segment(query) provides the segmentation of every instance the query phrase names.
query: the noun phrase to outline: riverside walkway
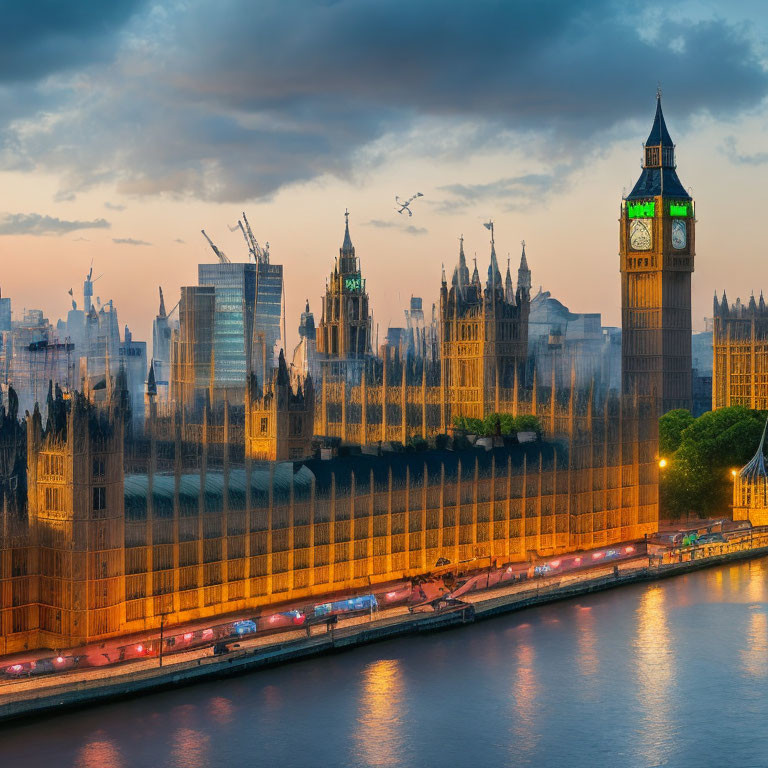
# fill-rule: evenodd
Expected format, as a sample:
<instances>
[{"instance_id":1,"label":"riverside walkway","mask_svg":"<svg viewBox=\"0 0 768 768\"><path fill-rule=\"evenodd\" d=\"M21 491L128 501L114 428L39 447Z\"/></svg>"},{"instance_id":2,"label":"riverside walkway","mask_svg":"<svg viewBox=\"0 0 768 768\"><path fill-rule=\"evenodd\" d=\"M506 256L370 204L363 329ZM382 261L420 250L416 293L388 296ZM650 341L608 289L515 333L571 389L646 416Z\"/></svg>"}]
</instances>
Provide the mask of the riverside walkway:
<instances>
[{"instance_id":1,"label":"riverside walkway","mask_svg":"<svg viewBox=\"0 0 768 768\"><path fill-rule=\"evenodd\" d=\"M166 656L161 668L157 656L131 660L120 664L80 670L69 670L48 676L7 679L0 683L0 720L32 715L91 704L101 701L243 672L327 653L412 633L445 629L508 612L622 585L672 576L696 569L731 561L768 555L768 532L751 532L730 542L668 551L660 557L637 556L617 563L602 564L563 573L546 573L539 578L510 583L492 582L499 569L471 576L462 586L460 598L453 598L447 590L436 599L428 600L420 605L394 606L368 615L339 618L335 626L314 625L308 632L304 627L275 634L234 639L230 652L214 656L212 646Z\"/></svg>"}]
</instances>

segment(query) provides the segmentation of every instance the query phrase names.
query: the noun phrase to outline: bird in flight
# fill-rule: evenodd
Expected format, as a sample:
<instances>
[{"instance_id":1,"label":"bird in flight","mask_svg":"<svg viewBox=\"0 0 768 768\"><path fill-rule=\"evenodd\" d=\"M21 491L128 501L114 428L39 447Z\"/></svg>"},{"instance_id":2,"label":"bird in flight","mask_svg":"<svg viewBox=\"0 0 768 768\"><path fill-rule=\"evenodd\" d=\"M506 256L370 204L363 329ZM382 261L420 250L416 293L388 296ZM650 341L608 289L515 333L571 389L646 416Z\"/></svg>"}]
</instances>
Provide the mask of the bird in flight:
<instances>
[{"instance_id":1,"label":"bird in flight","mask_svg":"<svg viewBox=\"0 0 768 768\"><path fill-rule=\"evenodd\" d=\"M402 214L406 210L410 218L413 215L409 205L416 199L423 196L423 194L419 192L403 202L397 195L395 198L396 203L399 207L395 209L398 213Z\"/></svg>"}]
</instances>

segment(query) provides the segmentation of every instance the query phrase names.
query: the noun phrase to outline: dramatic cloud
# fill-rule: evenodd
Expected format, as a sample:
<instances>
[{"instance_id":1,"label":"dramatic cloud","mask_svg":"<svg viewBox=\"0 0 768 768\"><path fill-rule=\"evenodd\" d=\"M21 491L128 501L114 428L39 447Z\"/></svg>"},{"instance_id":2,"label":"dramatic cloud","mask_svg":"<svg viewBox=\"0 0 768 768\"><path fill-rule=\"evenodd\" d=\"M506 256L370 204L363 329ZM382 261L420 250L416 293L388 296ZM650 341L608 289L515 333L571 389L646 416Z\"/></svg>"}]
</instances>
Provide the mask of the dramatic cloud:
<instances>
[{"instance_id":1,"label":"dramatic cloud","mask_svg":"<svg viewBox=\"0 0 768 768\"><path fill-rule=\"evenodd\" d=\"M724 145L720 150L733 162L740 165L758 166L768 164L768 152L761 152L746 154L739 151L734 137L730 136L724 140Z\"/></svg>"},{"instance_id":2,"label":"dramatic cloud","mask_svg":"<svg viewBox=\"0 0 768 768\"><path fill-rule=\"evenodd\" d=\"M122 245L139 246L150 246L151 243L143 240L127 237L125 238L113 238L112 241L113 243Z\"/></svg>"},{"instance_id":3,"label":"dramatic cloud","mask_svg":"<svg viewBox=\"0 0 768 768\"><path fill-rule=\"evenodd\" d=\"M439 212L450 213L476 203L491 202L500 202L506 211L523 209L555 192L562 191L572 170L571 166L561 165L554 168L551 173L532 174L503 178L492 182L480 184L455 184L443 186L438 190L449 193L450 197L435 203Z\"/></svg>"},{"instance_id":4,"label":"dramatic cloud","mask_svg":"<svg viewBox=\"0 0 768 768\"><path fill-rule=\"evenodd\" d=\"M0 235L32 235L36 236L51 235L59 235L82 229L104 229L110 227L110 223L103 219L97 219L90 221L70 221L36 213L18 214L2 213L0 217Z\"/></svg>"},{"instance_id":5,"label":"dramatic cloud","mask_svg":"<svg viewBox=\"0 0 768 768\"><path fill-rule=\"evenodd\" d=\"M393 229L412 235L424 235L428 233L427 229L422 227L418 227L412 224L404 225L394 221L389 221L374 219L365 223L364 225L379 228Z\"/></svg>"},{"instance_id":6,"label":"dramatic cloud","mask_svg":"<svg viewBox=\"0 0 768 768\"><path fill-rule=\"evenodd\" d=\"M24 92L0 97L0 168L42 168L60 175L63 188L76 191L107 182L124 195L173 194L223 202L269 197L283 186L328 174L350 177L356 168L387 159L374 145L390 136L392 147L413 139L426 122L442 121L446 132L463 130L462 153L514 143L553 165L611 142L629 119L649 120L657 80L662 79L677 124L699 111L728 116L757 105L767 93L768 75L752 45L750 31L718 19L669 17L666 5L649 0L637 25L638 12L607 0L542 0L454 2L447 0L340 0L320 3L307 0L168 0L139 10L140 2L94 4L96 19L80 26L77 38L66 24L60 35L30 32L12 45L23 62L16 79L82 66L76 74L47 79L44 91L35 84ZM526 184L523 180L505 189L511 206L520 205ZM95 35L79 60L68 42ZM445 151L446 140L426 149L435 156ZM104 59L108 45L116 45L113 60ZM51 41L63 38L60 51ZM39 70L30 64L42 57Z\"/></svg>"},{"instance_id":7,"label":"dramatic cloud","mask_svg":"<svg viewBox=\"0 0 768 768\"><path fill-rule=\"evenodd\" d=\"M0 29L0 83L33 79L111 57L114 52L113 36L138 9L145 4L145 0L78 0L74 2L62 2L58 0L13 0L3 5Z\"/></svg>"}]
</instances>

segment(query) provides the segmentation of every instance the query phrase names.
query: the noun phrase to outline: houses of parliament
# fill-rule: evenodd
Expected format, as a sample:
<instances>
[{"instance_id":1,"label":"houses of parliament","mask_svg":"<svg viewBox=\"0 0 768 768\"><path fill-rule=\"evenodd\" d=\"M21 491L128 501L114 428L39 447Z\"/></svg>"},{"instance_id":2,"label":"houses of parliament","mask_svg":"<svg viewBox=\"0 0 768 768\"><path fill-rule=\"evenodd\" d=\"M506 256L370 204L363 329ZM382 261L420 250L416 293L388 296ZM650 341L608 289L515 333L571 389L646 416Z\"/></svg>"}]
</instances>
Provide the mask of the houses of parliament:
<instances>
[{"instance_id":1,"label":"houses of parliament","mask_svg":"<svg viewBox=\"0 0 768 768\"><path fill-rule=\"evenodd\" d=\"M213 323L217 305L214 288L182 289L179 329L170 337L169 397L161 402L155 368L148 372L144 429L135 429L122 371L85 391L65 391L51 385L47 400L23 415L11 389L0 416L0 654L35 648L59 649L202 618L304 600L430 573L438 564L460 572L630 541L656 530L658 521L658 417L668 409L689 406L691 393L690 284L694 255L694 204L677 178L673 145L658 101L638 183L620 203L619 243L622 316L622 390L546 382L526 367L532 281L524 248L514 283L510 266L502 278L492 230L487 270L470 272L461 241L453 270L443 271L434 338L420 337L421 354L412 357L375 349L366 283L347 220L341 248L330 272L317 329L308 308L302 317L301 365L288 363L282 353L271 371L252 319L239 320L251 361L243 371L230 366L226 379ZM495 415L534 416L536 438L500 432L474 442L465 425ZM222 264L222 274L235 275L237 265Z\"/></svg>"}]
</instances>

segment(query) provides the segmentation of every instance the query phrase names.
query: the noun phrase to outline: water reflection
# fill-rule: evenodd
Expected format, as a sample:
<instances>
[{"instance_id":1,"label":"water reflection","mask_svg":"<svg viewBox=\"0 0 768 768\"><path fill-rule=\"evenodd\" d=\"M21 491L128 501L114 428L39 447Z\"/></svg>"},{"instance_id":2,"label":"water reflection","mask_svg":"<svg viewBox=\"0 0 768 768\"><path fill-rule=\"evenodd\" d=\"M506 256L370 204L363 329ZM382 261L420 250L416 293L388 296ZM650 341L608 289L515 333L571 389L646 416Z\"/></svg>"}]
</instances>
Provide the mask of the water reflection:
<instances>
[{"instance_id":1,"label":"water reflection","mask_svg":"<svg viewBox=\"0 0 768 768\"><path fill-rule=\"evenodd\" d=\"M403 701L403 680L399 661L392 659L381 659L370 664L363 670L362 691L359 704L358 727L355 734L356 739L366 763L372 766L389 766L402 764L403 734L405 727L402 709Z\"/></svg>"},{"instance_id":2,"label":"water reflection","mask_svg":"<svg viewBox=\"0 0 768 768\"><path fill-rule=\"evenodd\" d=\"M634 641L638 704L641 715L638 724L638 737L637 748L643 755L648 766L661 764L667 751L667 743L662 734L668 733L671 720L670 698L673 694L675 665L675 659L670 640L667 611L665 602L666 592L662 586L652 586L642 596L637 611L638 626Z\"/></svg>"},{"instance_id":3,"label":"water reflection","mask_svg":"<svg viewBox=\"0 0 768 768\"><path fill-rule=\"evenodd\" d=\"M768 672L768 617L763 611L754 611L751 615L746 636L747 647L741 653L744 669L751 677L765 677Z\"/></svg>"},{"instance_id":4,"label":"water reflection","mask_svg":"<svg viewBox=\"0 0 768 768\"><path fill-rule=\"evenodd\" d=\"M576 661L582 675L587 678L591 678L598 672L599 666L597 647L597 637L595 629L595 619L591 606L575 606L576 618L576 635L578 650Z\"/></svg>"},{"instance_id":5,"label":"water reflection","mask_svg":"<svg viewBox=\"0 0 768 768\"><path fill-rule=\"evenodd\" d=\"M764 563L761 561L748 564L748 581L746 587L747 602L760 603L765 601L765 574Z\"/></svg>"},{"instance_id":6,"label":"water reflection","mask_svg":"<svg viewBox=\"0 0 768 768\"><path fill-rule=\"evenodd\" d=\"M178 729L173 736L173 747L171 755L172 765L181 768L206 768L210 765L209 748L210 736L204 732L190 728L184 727Z\"/></svg>"},{"instance_id":7,"label":"water reflection","mask_svg":"<svg viewBox=\"0 0 768 768\"><path fill-rule=\"evenodd\" d=\"M78 755L75 763L78 768L122 768L123 762L118 749L114 742L101 733L99 733L94 740L87 743L83 746Z\"/></svg>"},{"instance_id":8,"label":"water reflection","mask_svg":"<svg viewBox=\"0 0 768 768\"><path fill-rule=\"evenodd\" d=\"M224 697L214 697L210 702L210 710L211 716L219 725L225 725L233 721L234 707L232 701Z\"/></svg>"},{"instance_id":9,"label":"water reflection","mask_svg":"<svg viewBox=\"0 0 768 768\"><path fill-rule=\"evenodd\" d=\"M533 756L539 740L539 733L538 729L540 714L537 710L537 683L534 665L535 659L534 644L522 639L517 647L514 671L515 675L511 699L514 726L512 730L511 748L512 746L511 764L515 764L519 761L521 756Z\"/></svg>"}]
</instances>

